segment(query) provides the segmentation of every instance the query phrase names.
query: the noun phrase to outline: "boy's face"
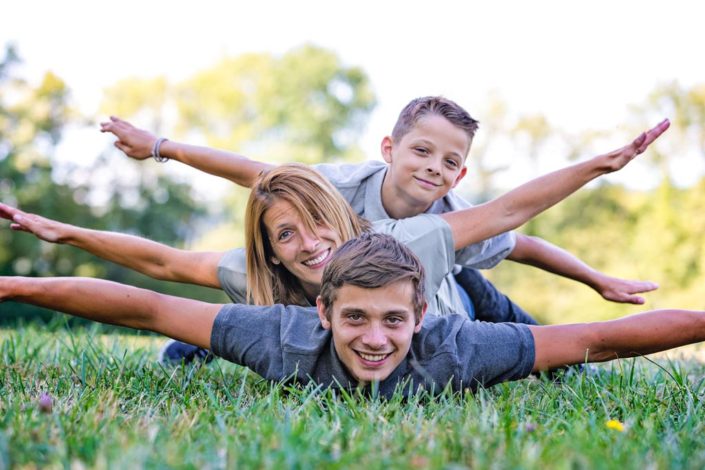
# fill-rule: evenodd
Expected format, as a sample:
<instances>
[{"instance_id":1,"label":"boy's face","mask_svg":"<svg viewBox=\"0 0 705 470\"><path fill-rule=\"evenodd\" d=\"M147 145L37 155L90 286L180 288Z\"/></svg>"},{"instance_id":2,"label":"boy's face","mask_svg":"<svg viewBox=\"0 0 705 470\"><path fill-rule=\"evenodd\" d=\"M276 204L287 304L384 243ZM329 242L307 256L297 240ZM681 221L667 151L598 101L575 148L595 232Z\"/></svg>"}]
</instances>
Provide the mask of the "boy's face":
<instances>
[{"instance_id":1,"label":"boy's face","mask_svg":"<svg viewBox=\"0 0 705 470\"><path fill-rule=\"evenodd\" d=\"M350 285L344 285L336 291L336 299L331 309L330 320L326 317L320 297L317 301L319 317L324 328L332 330L334 345L338 356L353 377L363 385L373 381L382 381L391 374L407 355L414 333L420 331L423 315L416 324L412 300L414 290L411 281L399 281L380 288L369 289Z\"/></svg>"},{"instance_id":2,"label":"boy's face","mask_svg":"<svg viewBox=\"0 0 705 470\"><path fill-rule=\"evenodd\" d=\"M442 116L431 114L420 118L413 128L396 143L389 137L384 137L382 144L383 159L390 165L384 184L390 184L393 188L392 192L405 199L408 204L426 209L436 200L446 195L466 175L465 159L471 145L471 141L466 133Z\"/></svg>"}]
</instances>

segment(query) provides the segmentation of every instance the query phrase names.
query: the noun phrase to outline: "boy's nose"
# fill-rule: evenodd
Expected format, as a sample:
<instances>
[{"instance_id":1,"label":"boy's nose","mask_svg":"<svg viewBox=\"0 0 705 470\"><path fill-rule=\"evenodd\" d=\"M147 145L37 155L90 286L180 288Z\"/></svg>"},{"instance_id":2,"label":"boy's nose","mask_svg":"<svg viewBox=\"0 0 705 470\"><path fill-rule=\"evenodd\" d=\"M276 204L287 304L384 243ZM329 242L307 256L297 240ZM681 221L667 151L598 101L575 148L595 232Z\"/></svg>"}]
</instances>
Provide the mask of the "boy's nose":
<instances>
[{"instance_id":1,"label":"boy's nose","mask_svg":"<svg viewBox=\"0 0 705 470\"><path fill-rule=\"evenodd\" d=\"M437 159L431 158L429 158L427 164L427 168L426 170L429 174L436 175L440 174L440 163Z\"/></svg>"}]
</instances>

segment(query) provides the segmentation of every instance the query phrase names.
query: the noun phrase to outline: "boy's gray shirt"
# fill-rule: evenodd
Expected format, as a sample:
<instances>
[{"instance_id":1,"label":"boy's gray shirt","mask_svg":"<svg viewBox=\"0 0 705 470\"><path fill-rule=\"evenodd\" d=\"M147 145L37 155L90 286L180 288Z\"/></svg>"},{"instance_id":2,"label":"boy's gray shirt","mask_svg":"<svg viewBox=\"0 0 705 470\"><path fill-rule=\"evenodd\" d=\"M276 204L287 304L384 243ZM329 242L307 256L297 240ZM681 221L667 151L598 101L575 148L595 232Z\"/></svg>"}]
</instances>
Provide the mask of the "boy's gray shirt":
<instances>
[{"instance_id":1,"label":"boy's gray shirt","mask_svg":"<svg viewBox=\"0 0 705 470\"><path fill-rule=\"evenodd\" d=\"M507 323L496 324L472 321L457 314L445 317L426 317L421 331L414 335L409 353L390 376L379 384L379 393L384 396L390 396L399 385L404 385L404 393L414 392L420 387L430 391L441 392L449 383L453 390L460 391L522 378L529 375L533 366L535 355L533 336L526 325ZM337 356L330 331L323 329L314 308L278 305L265 307L230 304L223 307L215 319L211 337L211 350L218 356L247 367L268 380L307 383L312 381L327 386L353 388L356 383Z\"/></svg>"},{"instance_id":2,"label":"boy's gray shirt","mask_svg":"<svg viewBox=\"0 0 705 470\"><path fill-rule=\"evenodd\" d=\"M318 164L312 166L326 177L340 192L349 203L355 212L370 221L382 220L391 218L382 205L382 184L388 168L387 164L382 161L369 160L361 163L343 164ZM516 240L513 232L507 232L471 245L456 252L456 263L466 267L481 269L487 269L495 266L510 254L514 248ZM472 207L472 205L451 191L445 196L435 201L425 213L429 214L440 214Z\"/></svg>"}]
</instances>

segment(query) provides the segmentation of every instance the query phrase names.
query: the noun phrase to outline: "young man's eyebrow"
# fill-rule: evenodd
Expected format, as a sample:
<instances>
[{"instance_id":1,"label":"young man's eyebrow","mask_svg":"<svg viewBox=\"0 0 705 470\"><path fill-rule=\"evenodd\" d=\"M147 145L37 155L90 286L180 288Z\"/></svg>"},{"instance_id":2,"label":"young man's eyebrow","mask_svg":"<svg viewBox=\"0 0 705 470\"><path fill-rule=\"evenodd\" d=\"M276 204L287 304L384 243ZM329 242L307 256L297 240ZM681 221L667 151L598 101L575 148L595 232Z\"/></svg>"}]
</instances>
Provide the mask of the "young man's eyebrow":
<instances>
[{"instance_id":1,"label":"young man's eyebrow","mask_svg":"<svg viewBox=\"0 0 705 470\"><path fill-rule=\"evenodd\" d=\"M363 315L367 313L364 309L353 307L343 307L341 310L341 314L359 314Z\"/></svg>"}]
</instances>

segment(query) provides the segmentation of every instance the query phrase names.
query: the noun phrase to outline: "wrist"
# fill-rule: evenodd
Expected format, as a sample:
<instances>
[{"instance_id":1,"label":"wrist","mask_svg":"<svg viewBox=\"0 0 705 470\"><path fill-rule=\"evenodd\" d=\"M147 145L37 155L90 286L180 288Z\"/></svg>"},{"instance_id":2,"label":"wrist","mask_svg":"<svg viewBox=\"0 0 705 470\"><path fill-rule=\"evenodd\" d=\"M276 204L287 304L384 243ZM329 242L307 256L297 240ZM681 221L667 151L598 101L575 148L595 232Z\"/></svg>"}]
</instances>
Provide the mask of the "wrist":
<instances>
[{"instance_id":1,"label":"wrist","mask_svg":"<svg viewBox=\"0 0 705 470\"><path fill-rule=\"evenodd\" d=\"M164 137L158 137L155 141L152 147L151 155L154 159L156 161L160 163L164 163L168 161L169 157L163 154L162 153L162 147L163 143L168 141L168 139Z\"/></svg>"}]
</instances>

